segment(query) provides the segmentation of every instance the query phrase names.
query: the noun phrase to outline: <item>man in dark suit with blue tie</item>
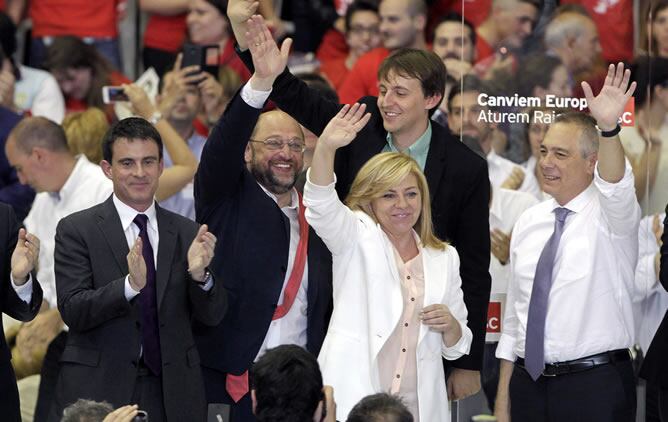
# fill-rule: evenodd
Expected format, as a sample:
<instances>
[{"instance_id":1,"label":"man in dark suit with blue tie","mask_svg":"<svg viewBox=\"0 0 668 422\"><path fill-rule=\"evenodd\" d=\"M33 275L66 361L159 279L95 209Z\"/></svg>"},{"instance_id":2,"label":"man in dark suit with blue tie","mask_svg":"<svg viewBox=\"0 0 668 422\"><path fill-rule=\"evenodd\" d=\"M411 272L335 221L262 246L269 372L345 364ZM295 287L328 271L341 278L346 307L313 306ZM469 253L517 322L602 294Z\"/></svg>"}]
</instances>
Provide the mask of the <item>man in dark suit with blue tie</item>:
<instances>
[{"instance_id":1,"label":"man in dark suit with blue tie","mask_svg":"<svg viewBox=\"0 0 668 422\"><path fill-rule=\"evenodd\" d=\"M217 324L225 312L227 296L220 280L214 280L208 269L217 240L204 226L158 207L154 199L159 177L163 170L162 143L159 133L149 122L139 118L127 118L113 126L104 138L102 170L113 181L114 194L103 203L63 218L56 229L55 266L58 307L70 331L61 359L62 364L50 420L59 420L63 408L80 398L109 402L116 407L134 402L147 412L152 421L204 421L206 408L198 353L191 331L191 317L211 325Z\"/></svg>"},{"instance_id":2,"label":"man in dark suit with blue tie","mask_svg":"<svg viewBox=\"0 0 668 422\"><path fill-rule=\"evenodd\" d=\"M42 290L38 282L30 273L33 269L39 253L39 240L33 235L26 233L25 229L20 229L16 218L10 206L0 203L0 242L3 252L0 262L0 311L16 319L24 321L32 320L38 312L42 301ZM6 343L4 334L0 338L0 414L3 420L10 422L17 422L21 420L19 405L19 399L15 375L12 367L10 351ZM0 329L2 329L2 322L0 318Z\"/></svg>"}]
</instances>

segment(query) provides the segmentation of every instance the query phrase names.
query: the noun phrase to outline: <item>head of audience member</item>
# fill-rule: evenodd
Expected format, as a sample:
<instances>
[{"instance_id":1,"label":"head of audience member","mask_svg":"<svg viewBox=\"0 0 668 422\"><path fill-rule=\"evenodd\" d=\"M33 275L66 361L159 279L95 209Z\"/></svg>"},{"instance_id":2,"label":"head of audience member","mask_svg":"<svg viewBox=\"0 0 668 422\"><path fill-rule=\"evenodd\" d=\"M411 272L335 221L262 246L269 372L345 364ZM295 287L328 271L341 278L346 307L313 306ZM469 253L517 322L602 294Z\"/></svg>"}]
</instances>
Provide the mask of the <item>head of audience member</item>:
<instances>
[{"instance_id":1,"label":"head of audience member","mask_svg":"<svg viewBox=\"0 0 668 422\"><path fill-rule=\"evenodd\" d=\"M112 181L114 194L120 201L138 211L143 212L153 204L155 194L157 190L159 178L163 170L163 143L160 135L153 125L144 119L136 117L130 117L115 123L106 134L102 143L103 159L100 164L105 175Z\"/></svg>"},{"instance_id":2,"label":"head of audience member","mask_svg":"<svg viewBox=\"0 0 668 422\"><path fill-rule=\"evenodd\" d=\"M363 211L373 219L391 239L401 239L406 236L410 236L413 230L419 235L422 243L426 246L440 249L444 249L444 243L436 237L433 231L429 191L425 176L416 161L404 153L386 152L374 156L360 169L353 182L345 201L350 209Z\"/></svg>"},{"instance_id":3,"label":"head of audience member","mask_svg":"<svg viewBox=\"0 0 668 422\"><path fill-rule=\"evenodd\" d=\"M435 27L434 32L432 50L444 61L448 59L459 60L472 64L475 58L475 53L476 33L472 24L461 17L461 15L454 13L450 13L441 18Z\"/></svg>"},{"instance_id":4,"label":"head of audience member","mask_svg":"<svg viewBox=\"0 0 668 422\"><path fill-rule=\"evenodd\" d=\"M424 30L425 31L427 20L427 7L424 0L382 0L379 6L380 24L380 29L382 38L383 46L389 50L393 50L401 48L422 48L426 47Z\"/></svg>"},{"instance_id":5,"label":"head of audience member","mask_svg":"<svg viewBox=\"0 0 668 422\"><path fill-rule=\"evenodd\" d=\"M73 155L84 154L89 161L98 164L102 159L102 141L109 128L109 124L105 113L96 107L92 107L82 112L76 112L65 116L62 125L66 135L68 146Z\"/></svg>"},{"instance_id":6,"label":"head of audience member","mask_svg":"<svg viewBox=\"0 0 668 422\"><path fill-rule=\"evenodd\" d=\"M640 27L640 41L639 43L640 49L647 52L660 57L668 57L668 0L659 0L647 3L646 12L646 25Z\"/></svg>"},{"instance_id":7,"label":"head of audience member","mask_svg":"<svg viewBox=\"0 0 668 422\"><path fill-rule=\"evenodd\" d=\"M542 0L493 0L487 20L482 24L490 26L496 39L494 43L496 48L503 46L516 49L522 47L523 43L531 34L535 25L542 6Z\"/></svg>"},{"instance_id":8,"label":"head of audience member","mask_svg":"<svg viewBox=\"0 0 668 422\"><path fill-rule=\"evenodd\" d=\"M14 75L18 80L19 74L18 69L14 61L13 56L15 53L17 48L16 33L16 26L10 17L1 11L0 12L0 49L4 52L2 59L0 59L0 72L4 66L9 66Z\"/></svg>"},{"instance_id":9,"label":"head of audience member","mask_svg":"<svg viewBox=\"0 0 668 422\"><path fill-rule=\"evenodd\" d=\"M542 142L540 151L541 157L539 163L541 173L543 177L543 190L550 195L562 206L566 204L586 189L592 183L598 151L598 134L595 121L592 117L582 113L570 111L558 116L550 126Z\"/></svg>"},{"instance_id":10,"label":"head of audience member","mask_svg":"<svg viewBox=\"0 0 668 422\"><path fill-rule=\"evenodd\" d=\"M556 54L572 75L592 70L600 57L601 47L596 26L592 18L582 12L574 11L566 11L554 15L546 27L544 37L545 48Z\"/></svg>"},{"instance_id":11,"label":"head of audience member","mask_svg":"<svg viewBox=\"0 0 668 422\"><path fill-rule=\"evenodd\" d=\"M22 120L10 133L5 146L5 154L11 166L15 168L20 184L29 185L37 192L58 192L66 182L75 164L75 159L69 150L65 133L61 126L43 117L30 117Z\"/></svg>"},{"instance_id":12,"label":"head of audience member","mask_svg":"<svg viewBox=\"0 0 668 422\"><path fill-rule=\"evenodd\" d=\"M349 49L349 56L355 60L367 52L381 45L382 40L380 33L380 18L376 4L363 0L356 0L347 8L344 21L346 42Z\"/></svg>"},{"instance_id":13,"label":"head of audience member","mask_svg":"<svg viewBox=\"0 0 668 422\"><path fill-rule=\"evenodd\" d=\"M479 103L478 98L480 94L486 91L485 87L481 80L472 75L466 75L463 80L461 85L455 85L448 95L448 124L451 132L460 136L466 135L476 138L485 154L488 155L492 148L492 133L495 127L494 124L485 119L481 118L480 114L488 111L488 107Z\"/></svg>"},{"instance_id":14,"label":"head of audience member","mask_svg":"<svg viewBox=\"0 0 668 422\"><path fill-rule=\"evenodd\" d=\"M385 393L380 393L372 395L366 396L353 407L348 416L346 422L413 422L414 418L408 409L399 397Z\"/></svg>"},{"instance_id":15,"label":"head of audience member","mask_svg":"<svg viewBox=\"0 0 668 422\"><path fill-rule=\"evenodd\" d=\"M323 76L315 73L306 73L304 74L297 74L296 76L310 87L319 93L321 97L337 104L340 102L336 92ZM304 169L310 167L312 157L318 137L318 136L302 125L300 125L304 134L304 140L306 149L304 153Z\"/></svg>"},{"instance_id":16,"label":"head of audience member","mask_svg":"<svg viewBox=\"0 0 668 422\"><path fill-rule=\"evenodd\" d=\"M110 403L104 402L98 402L90 400L80 399L74 403L65 408L63 412L63 416L60 422L102 422L108 414L114 410Z\"/></svg>"},{"instance_id":17,"label":"head of audience member","mask_svg":"<svg viewBox=\"0 0 668 422\"><path fill-rule=\"evenodd\" d=\"M304 134L298 122L286 113L280 110L271 110L260 115L245 151L245 160L249 170L262 186L277 197L278 204L282 207L291 204L291 192L302 169L303 165L305 147Z\"/></svg>"},{"instance_id":18,"label":"head of audience member","mask_svg":"<svg viewBox=\"0 0 668 422\"><path fill-rule=\"evenodd\" d=\"M165 117L176 130L180 133L191 132L193 127L193 123L201 109L202 105L202 99L201 92L197 85L193 84L185 84L182 91L178 91L173 100L173 105ZM168 72L163 78L162 91L158 98L159 103L165 100L167 94L164 88L170 82L169 79L174 77L172 73Z\"/></svg>"},{"instance_id":19,"label":"head of audience member","mask_svg":"<svg viewBox=\"0 0 668 422\"><path fill-rule=\"evenodd\" d=\"M535 97L540 98L543 104L546 95L553 95L559 97L569 97L572 93L571 80L567 69L558 57L541 54L537 54L528 57L522 61L520 67L522 70L522 77L518 81L518 95L526 97Z\"/></svg>"},{"instance_id":20,"label":"head of audience member","mask_svg":"<svg viewBox=\"0 0 668 422\"><path fill-rule=\"evenodd\" d=\"M438 56L430 51L415 49L400 49L392 54L383 61L378 69L379 93L377 104L380 110L385 130L391 134L394 141L401 145L410 145L422 135L427 128L429 118L441 103L445 89L446 71L444 64Z\"/></svg>"},{"instance_id":21,"label":"head of audience member","mask_svg":"<svg viewBox=\"0 0 668 422\"><path fill-rule=\"evenodd\" d=\"M225 43L230 38L231 32L231 27L226 14L227 4L227 0L189 0L189 11L186 19L190 41L195 44L201 45Z\"/></svg>"},{"instance_id":22,"label":"head of audience member","mask_svg":"<svg viewBox=\"0 0 668 422\"><path fill-rule=\"evenodd\" d=\"M72 36L55 37L53 43L48 47L44 65L53 75L57 81L64 95L73 99L83 101L89 106L104 108L104 104L102 96L102 87L109 84L109 78L112 71L112 66L94 47L85 43L79 38Z\"/></svg>"},{"instance_id":23,"label":"head of audience member","mask_svg":"<svg viewBox=\"0 0 668 422\"><path fill-rule=\"evenodd\" d=\"M323 411L325 407L322 376L316 357L299 346L293 345L283 345L267 350L253 366L251 370L251 378L252 382L251 395L253 412L259 422L306 422L321 421L324 417Z\"/></svg>"},{"instance_id":24,"label":"head of audience member","mask_svg":"<svg viewBox=\"0 0 668 422\"><path fill-rule=\"evenodd\" d=\"M631 80L636 81L637 85L634 92L635 106L639 109L649 106L668 112L668 58L643 55L637 57L631 65Z\"/></svg>"}]
</instances>

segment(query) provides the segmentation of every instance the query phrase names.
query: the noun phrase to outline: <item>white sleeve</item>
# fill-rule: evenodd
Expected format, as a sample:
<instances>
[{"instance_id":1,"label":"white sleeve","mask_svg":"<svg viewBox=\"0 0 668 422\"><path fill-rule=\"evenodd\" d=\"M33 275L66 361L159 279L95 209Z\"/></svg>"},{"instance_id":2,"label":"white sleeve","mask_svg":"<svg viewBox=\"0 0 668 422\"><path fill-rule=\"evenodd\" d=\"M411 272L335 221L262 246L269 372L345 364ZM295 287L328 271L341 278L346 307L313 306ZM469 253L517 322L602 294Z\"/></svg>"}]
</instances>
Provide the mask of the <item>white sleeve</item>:
<instances>
[{"instance_id":1,"label":"white sleeve","mask_svg":"<svg viewBox=\"0 0 668 422\"><path fill-rule=\"evenodd\" d=\"M11 284L19 298L26 303L30 303L31 299L32 299L33 281L32 275L29 272L28 276L28 280L24 284L20 286L16 285L13 277L10 273Z\"/></svg>"},{"instance_id":2,"label":"white sleeve","mask_svg":"<svg viewBox=\"0 0 668 422\"><path fill-rule=\"evenodd\" d=\"M33 116L43 116L59 124L62 122L65 114L65 104L63 96L55 79L49 74L43 81L33 101L30 111Z\"/></svg>"},{"instance_id":3,"label":"white sleeve","mask_svg":"<svg viewBox=\"0 0 668 422\"><path fill-rule=\"evenodd\" d=\"M641 212L637 199L635 190L633 173L629 161L625 157L625 172L623 177L618 183L611 183L604 180L600 177L598 161L595 168L594 182L600 194L600 201L602 210L613 233L621 237L626 237L630 235L637 236Z\"/></svg>"}]
</instances>

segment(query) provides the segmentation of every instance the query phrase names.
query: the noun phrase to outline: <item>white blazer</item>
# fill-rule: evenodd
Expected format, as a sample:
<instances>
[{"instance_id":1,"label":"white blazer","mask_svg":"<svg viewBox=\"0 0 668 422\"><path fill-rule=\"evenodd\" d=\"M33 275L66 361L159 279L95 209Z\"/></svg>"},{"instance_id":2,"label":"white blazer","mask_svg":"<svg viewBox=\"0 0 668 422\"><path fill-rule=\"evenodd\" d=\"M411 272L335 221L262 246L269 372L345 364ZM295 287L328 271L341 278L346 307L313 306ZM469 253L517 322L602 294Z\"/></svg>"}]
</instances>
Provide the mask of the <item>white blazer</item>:
<instances>
[{"instance_id":1,"label":"white blazer","mask_svg":"<svg viewBox=\"0 0 668 422\"><path fill-rule=\"evenodd\" d=\"M337 419L345 420L353 406L365 396L382 392L379 381L377 355L397 325L403 310L401 286L391 243L379 225L364 212L349 210L337 197L333 183L326 187L316 186L307 181L304 197L307 220L331 251L333 256L333 312L327 333L318 359L325 384L333 386L337 403ZM426 422L436 421L443 422L450 421L450 411L441 357L454 360L469 352L473 334L467 326L467 311L464 303L459 272L459 259L454 247L448 246L444 251L420 246L422 252L425 282L424 306L438 303L446 305L462 326L462 337L453 347L445 347L441 333L429 330L424 324L420 328L417 349L418 395L420 420Z\"/></svg>"}]
</instances>

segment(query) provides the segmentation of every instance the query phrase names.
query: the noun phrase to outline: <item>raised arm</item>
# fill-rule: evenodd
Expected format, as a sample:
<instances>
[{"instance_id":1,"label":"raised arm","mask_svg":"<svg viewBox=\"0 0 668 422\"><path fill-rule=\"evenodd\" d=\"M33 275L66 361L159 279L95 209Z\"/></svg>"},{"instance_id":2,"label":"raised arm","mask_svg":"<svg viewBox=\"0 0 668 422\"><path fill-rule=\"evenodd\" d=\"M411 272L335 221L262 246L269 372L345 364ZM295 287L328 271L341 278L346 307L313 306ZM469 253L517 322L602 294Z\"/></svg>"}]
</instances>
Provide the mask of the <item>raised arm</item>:
<instances>
[{"instance_id":1,"label":"raised arm","mask_svg":"<svg viewBox=\"0 0 668 422\"><path fill-rule=\"evenodd\" d=\"M248 47L246 39L246 24L249 18L257 12L259 4L258 0L228 0L227 14L230 21L235 38L240 49L244 52Z\"/></svg>"},{"instance_id":2,"label":"raised arm","mask_svg":"<svg viewBox=\"0 0 668 422\"><path fill-rule=\"evenodd\" d=\"M197 160L182 137L178 134L166 119L161 118L155 123L155 127L162 138L164 146L172 159L173 165L165 169L159 179L159 186L156 194L156 198L159 202L175 194L185 187L192 180L197 168ZM143 89L133 84L128 85L123 85L124 92L128 95L132 104L134 110L142 117L148 120L154 117L158 110L150 101Z\"/></svg>"},{"instance_id":3,"label":"raised arm","mask_svg":"<svg viewBox=\"0 0 668 422\"><path fill-rule=\"evenodd\" d=\"M601 131L610 131L616 128L625 106L635 89L637 83L633 82L629 86L630 76L630 70L624 70L624 66L621 62L616 65L610 64L604 85L598 95L594 97L591 87L587 82L581 82L591 115L596 119L597 125ZM599 136L598 167L601 178L610 183L617 183L623 178L625 170L625 160L624 151L618 135L610 137Z\"/></svg>"}]
</instances>

